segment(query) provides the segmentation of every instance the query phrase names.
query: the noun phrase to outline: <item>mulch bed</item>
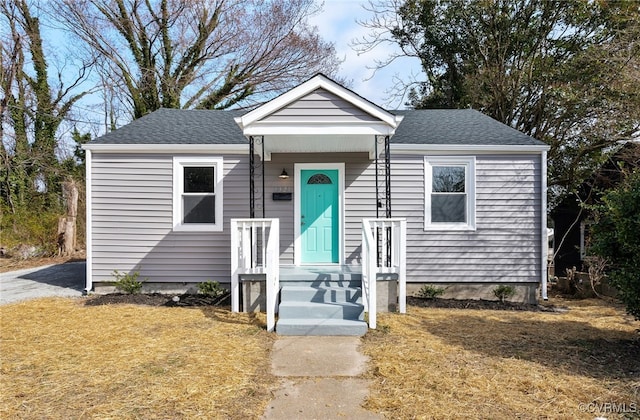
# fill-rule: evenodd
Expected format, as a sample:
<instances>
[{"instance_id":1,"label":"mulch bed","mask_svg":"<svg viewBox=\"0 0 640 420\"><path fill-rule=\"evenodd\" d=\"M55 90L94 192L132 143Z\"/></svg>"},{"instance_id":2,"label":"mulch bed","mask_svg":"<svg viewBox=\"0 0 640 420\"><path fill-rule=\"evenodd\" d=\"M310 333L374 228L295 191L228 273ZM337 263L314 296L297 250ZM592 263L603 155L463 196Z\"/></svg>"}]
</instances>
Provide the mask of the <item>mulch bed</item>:
<instances>
[{"instance_id":1,"label":"mulch bed","mask_svg":"<svg viewBox=\"0 0 640 420\"><path fill-rule=\"evenodd\" d=\"M407 296L407 304L413 306L429 308L462 309L476 309L495 310L518 311L549 312L566 312L567 308L556 307L552 305L530 304L510 302L506 302L482 300L471 300L443 299L439 298L429 299Z\"/></svg>"},{"instance_id":2,"label":"mulch bed","mask_svg":"<svg viewBox=\"0 0 640 420\"><path fill-rule=\"evenodd\" d=\"M230 293L217 297L213 297L197 294L170 295L157 293L149 294L133 294L113 293L115 294L95 295L91 296L84 304L90 306L117 304L132 304L152 306L182 307L205 306L230 306ZM564 312L568 309L550 305L530 304L481 300L429 299L407 296L407 305L429 308L462 309L474 309L541 312Z\"/></svg>"},{"instance_id":3,"label":"mulch bed","mask_svg":"<svg viewBox=\"0 0 640 420\"><path fill-rule=\"evenodd\" d=\"M116 304L132 304L152 306L182 307L213 306L225 306L230 305L230 294L228 293L218 297L214 297L196 294L169 295L157 293L149 294L133 294L113 293L115 294L95 295L91 296L84 304L88 306L94 306Z\"/></svg>"}]
</instances>

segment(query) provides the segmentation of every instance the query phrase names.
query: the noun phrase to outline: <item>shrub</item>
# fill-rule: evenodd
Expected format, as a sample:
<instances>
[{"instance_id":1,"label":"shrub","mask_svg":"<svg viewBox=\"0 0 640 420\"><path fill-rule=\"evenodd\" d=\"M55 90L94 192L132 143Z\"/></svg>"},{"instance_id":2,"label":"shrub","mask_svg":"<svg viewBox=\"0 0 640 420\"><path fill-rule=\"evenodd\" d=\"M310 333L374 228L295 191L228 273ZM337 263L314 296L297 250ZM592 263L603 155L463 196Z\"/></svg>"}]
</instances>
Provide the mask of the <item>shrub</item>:
<instances>
[{"instance_id":1,"label":"shrub","mask_svg":"<svg viewBox=\"0 0 640 420\"><path fill-rule=\"evenodd\" d=\"M431 285L425 285L418 291L417 295L418 297L428 299L435 299L435 298L444 294L445 290L444 288L438 287Z\"/></svg>"},{"instance_id":2,"label":"shrub","mask_svg":"<svg viewBox=\"0 0 640 420\"><path fill-rule=\"evenodd\" d=\"M498 285L493 291L494 295L501 301L499 302L504 302L515 295L515 289L513 286L507 285Z\"/></svg>"},{"instance_id":3,"label":"shrub","mask_svg":"<svg viewBox=\"0 0 640 420\"><path fill-rule=\"evenodd\" d=\"M114 270L112 275L116 278L115 287L123 292L127 294L136 294L141 291L143 282L138 280L139 274L138 270L131 273L124 274Z\"/></svg>"},{"instance_id":4,"label":"shrub","mask_svg":"<svg viewBox=\"0 0 640 420\"><path fill-rule=\"evenodd\" d=\"M11 212L8 207L2 206L1 210L2 216L0 220L1 241L3 246L10 250L22 245L33 246L40 250L42 255L54 255L56 251L56 232L59 213L53 210L43 211L30 211L26 209L18 209L15 214Z\"/></svg>"},{"instance_id":5,"label":"shrub","mask_svg":"<svg viewBox=\"0 0 640 420\"><path fill-rule=\"evenodd\" d=\"M608 264L609 282L619 291L618 296L625 304L627 312L640 321L640 246L640 171L628 175L622 183L616 188L607 192L603 197L603 204L596 207L596 222L592 227L591 237L592 243L590 251L604 259Z\"/></svg>"},{"instance_id":6,"label":"shrub","mask_svg":"<svg viewBox=\"0 0 640 420\"><path fill-rule=\"evenodd\" d=\"M208 281L206 282L202 282L198 284L198 293L206 296L213 297L220 297L226 293L226 289L223 288L218 281Z\"/></svg>"}]
</instances>

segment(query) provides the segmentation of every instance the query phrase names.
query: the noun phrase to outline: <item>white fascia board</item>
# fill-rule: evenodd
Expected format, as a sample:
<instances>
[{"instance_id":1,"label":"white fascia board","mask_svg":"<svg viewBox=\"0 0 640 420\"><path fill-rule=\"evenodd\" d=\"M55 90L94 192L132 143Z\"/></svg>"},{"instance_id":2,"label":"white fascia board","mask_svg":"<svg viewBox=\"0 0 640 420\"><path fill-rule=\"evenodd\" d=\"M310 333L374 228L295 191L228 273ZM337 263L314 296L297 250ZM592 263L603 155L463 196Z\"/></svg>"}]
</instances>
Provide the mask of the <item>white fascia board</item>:
<instances>
[{"instance_id":1,"label":"white fascia board","mask_svg":"<svg viewBox=\"0 0 640 420\"><path fill-rule=\"evenodd\" d=\"M347 89L321 75L318 75L254 110L240 117L236 117L235 120L242 130L244 135L254 135L247 132L249 126L276 111L310 93L319 88L322 88L349 102L369 114L383 121L395 130L404 117L392 114L364 99Z\"/></svg>"},{"instance_id":2,"label":"white fascia board","mask_svg":"<svg viewBox=\"0 0 640 420\"><path fill-rule=\"evenodd\" d=\"M231 153L245 154L249 152L249 145L235 144L142 144L95 144L87 143L82 146L83 149L95 152L124 153L220 153L233 154Z\"/></svg>"},{"instance_id":3,"label":"white fascia board","mask_svg":"<svg viewBox=\"0 0 640 420\"><path fill-rule=\"evenodd\" d=\"M543 151L548 151L550 146L544 145L458 145L436 144L397 144L391 143L390 148L393 153L402 154L427 153L467 153L471 152L479 154L488 153L510 154L517 153L524 153L539 154Z\"/></svg>"},{"instance_id":4,"label":"white fascia board","mask_svg":"<svg viewBox=\"0 0 640 420\"><path fill-rule=\"evenodd\" d=\"M307 135L317 135L321 133L328 136L333 135L393 135L394 129L386 124L374 123L355 123L340 125L308 124L285 124L279 123L276 125L269 123L263 123L254 125L245 129L243 134L246 136L271 136L275 135L279 136L296 135L294 136Z\"/></svg>"}]
</instances>

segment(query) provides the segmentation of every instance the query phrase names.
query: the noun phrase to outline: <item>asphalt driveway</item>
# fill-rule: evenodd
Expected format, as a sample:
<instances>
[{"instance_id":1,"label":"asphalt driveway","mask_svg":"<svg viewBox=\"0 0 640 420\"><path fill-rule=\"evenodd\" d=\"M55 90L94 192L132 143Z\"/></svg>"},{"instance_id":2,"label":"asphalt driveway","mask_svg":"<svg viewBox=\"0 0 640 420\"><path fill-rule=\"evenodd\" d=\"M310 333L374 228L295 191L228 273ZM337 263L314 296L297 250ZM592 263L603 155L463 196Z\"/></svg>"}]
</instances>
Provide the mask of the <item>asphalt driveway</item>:
<instances>
[{"instance_id":1,"label":"asphalt driveway","mask_svg":"<svg viewBox=\"0 0 640 420\"><path fill-rule=\"evenodd\" d=\"M66 297L81 296L85 287L86 271L86 263L81 261L26 269L4 273L0 273L0 305L39 297L60 296Z\"/></svg>"}]
</instances>

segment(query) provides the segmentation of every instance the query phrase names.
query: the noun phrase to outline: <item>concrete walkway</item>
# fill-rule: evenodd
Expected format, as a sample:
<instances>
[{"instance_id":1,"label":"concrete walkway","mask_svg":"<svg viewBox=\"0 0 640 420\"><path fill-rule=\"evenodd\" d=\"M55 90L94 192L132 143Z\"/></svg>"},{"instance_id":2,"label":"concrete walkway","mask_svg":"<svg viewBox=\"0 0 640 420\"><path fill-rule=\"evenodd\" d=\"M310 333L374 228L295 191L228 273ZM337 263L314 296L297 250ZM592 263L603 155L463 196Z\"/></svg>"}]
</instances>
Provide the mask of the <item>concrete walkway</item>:
<instances>
[{"instance_id":1,"label":"concrete walkway","mask_svg":"<svg viewBox=\"0 0 640 420\"><path fill-rule=\"evenodd\" d=\"M262 419L383 419L380 415L364 410L361 406L368 393L368 380L357 377L366 371L367 358L358 351L360 337L294 336L280 336L275 343L272 354L272 371L274 375L281 377L281 388L276 392Z\"/></svg>"},{"instance_id":2,"label":"concrete walkway","mask_svg":"<svg viewBox=\"0 0 640 420\"><path fill-rule=\"evenodd\" d=\"M0 274L0 304L5 304L35 298L53 296L71 297L82 296L85 285L86 265L84 261L79 261L20 270Z\"/></svg>"}]
</instances>

